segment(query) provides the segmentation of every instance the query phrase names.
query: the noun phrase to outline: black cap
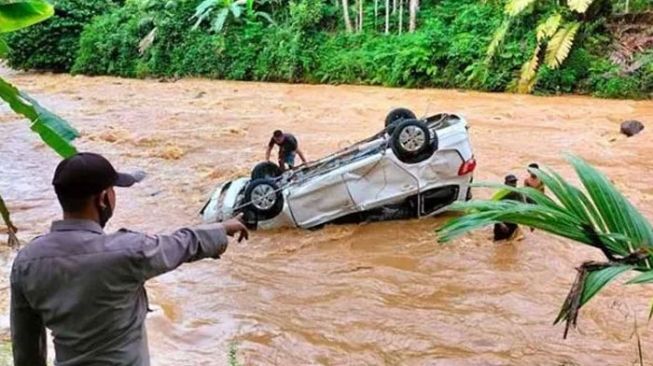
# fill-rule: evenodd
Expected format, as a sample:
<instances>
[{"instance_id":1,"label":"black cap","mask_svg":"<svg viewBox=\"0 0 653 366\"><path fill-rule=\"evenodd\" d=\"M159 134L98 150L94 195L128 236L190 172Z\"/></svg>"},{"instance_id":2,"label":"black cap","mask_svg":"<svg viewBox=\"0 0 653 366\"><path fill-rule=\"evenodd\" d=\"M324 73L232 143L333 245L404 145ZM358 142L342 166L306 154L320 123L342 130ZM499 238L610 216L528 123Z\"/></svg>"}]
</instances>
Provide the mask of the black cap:
<instances>
[{"instance_id":1,"label":"black cap","mask_svg":"<svg viewBox=\"0 0 653 366\"><path fill-rule=\"evenodd\" d=\"M134 174L118 173L108 160L99 154L91 153L78 153L60 162L55 171L52 183L55 187L56 193L82 197L91 196L113 186L122 187L130 187L135 183L141 181L145 176L144 172L138 172Z\"/></svg>"}]
</instances>

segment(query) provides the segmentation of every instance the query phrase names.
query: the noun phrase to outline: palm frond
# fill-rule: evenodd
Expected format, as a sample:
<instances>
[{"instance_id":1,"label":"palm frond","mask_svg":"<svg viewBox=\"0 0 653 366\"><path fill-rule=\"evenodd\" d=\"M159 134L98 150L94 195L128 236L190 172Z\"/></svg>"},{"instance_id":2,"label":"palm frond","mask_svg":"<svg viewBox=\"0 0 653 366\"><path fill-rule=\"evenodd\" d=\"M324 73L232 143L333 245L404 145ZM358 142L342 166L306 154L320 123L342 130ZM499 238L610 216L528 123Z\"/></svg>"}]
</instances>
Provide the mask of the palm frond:
<instances>
[{"instance_id":1,"label":"palm frond","mask_svg":"<svg viewBox=\"0 0 653 366\"><path fill-rule=\"evenodd\" d=\"M505 19L495 32L486 52L486 63L489 63L494 56L504 40L508 30L509 30L511 23L511 19Z\"/></svg>"},{"instance_id":2,"label":"palm frond","mask_svg":"<svg viewBox=\"0 0 653 366\"><path fill-rule=\"evenodd\" d=\"M585 13L591 4L592 4L593 0L568 0L568 5L570 9L579 13Z\"/></svg>"},{"instance_id":3,"label":"palm frond","mask_svg":"<svg viewBox=\"0 0 653 366\"><path fill-rule=\"evenodd\" d=\"M575 22L571 22L558 30L548 43L548 46L546 52L545 63L553 69L558 68L567 57L571 50L575 36L579 29L581 23Z\"/></svg>"},{"instance_id":4,"label":"palm frond","mask_svg":"<svg viewBox=\"0 0 653 366\"><path fill-rule=\"evenodd\" d=\"M536 34L538 42L542 41L546 38L552 37L558 29L561 23L562 17L559 13L555 13L549 17L543 22L539 24L536 30Z\"/></svg>"},{"instance_id":5,"label":"palm frond","mask_svg":"<svg viewBox=\"0 0 653 366\"><path fill-rule=\"evenodd\" d=\"M452 210L464 212L462 216L448 222L437 230L439 241L446 242L465 233L499 222L505 222L528 226L587 245L600 249L608 259L607 263L587 262L580 267L578 276L564 303L556 322L566 321L565 337L570 326L574 326L580 309L609 283L623 273L633 271L642 272L628 283L636 284L653 283L653 269L650 264L653 257L653 227L635 207L615 188L607 177L577 156L567 156L568 160L578 175L583 186L583 190L569 183L554 171L547 169L532 169L551 194L551 198L532 188L517 188L500 185L474 185L498 188L518 192L530 199L532 203L490 200L472 201L453 204Z\"/></svg>"},{"instance_id":6,"label":"palm frond","mask_svg":"<svg viewBox=\"0 0 653 366\"><path fill-rule=\"evenodd\" d=\"M506 14L512 17L516 16L520 14L531 5L535 3L536 0L510 0L506 3L505 10Z\"/></svg>"},{"instance_id":7,"label":"palm frond","mask_svg":"<svg viewBox=\"0 0 653 366\"><path fill-rule=\"evenodd\" d=\"M520 93L528 93L532 90L536 83L537 69L539 65L539 53L541 49L541 45L538 43L531 59L526 62L522 67L521 72L520 79L518 83L517 90Z\"/></svg>"}]
</instances>

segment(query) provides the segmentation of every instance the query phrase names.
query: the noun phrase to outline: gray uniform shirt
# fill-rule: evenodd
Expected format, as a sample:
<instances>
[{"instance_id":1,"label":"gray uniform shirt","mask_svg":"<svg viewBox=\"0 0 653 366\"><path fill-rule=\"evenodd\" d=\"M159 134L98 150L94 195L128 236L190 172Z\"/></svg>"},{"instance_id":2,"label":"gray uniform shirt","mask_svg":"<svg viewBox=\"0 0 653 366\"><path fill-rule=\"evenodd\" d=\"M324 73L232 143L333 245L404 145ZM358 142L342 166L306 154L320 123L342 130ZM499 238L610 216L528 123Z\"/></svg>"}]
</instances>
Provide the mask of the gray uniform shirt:
<instances>
[{"instance_id":1,"label":"gray uniform shirt","mask_svg":"<svg viewBox=\"0 0 653 366\"><path fill-rule=\"evenodd\" d=\"M52 331L57 366L90 365L124 365L149 366L149 355L144 321L148 310L148 301L143 283L149 279L174 269L184 263L207 258L218 258L226 249L228 240L222 225L216 224L181 229L170 235L153 236L122 229L112 234L106 234L96 222L84 220L65 220L54 222L50 233L36 238L19 252L14 262L11 275L11 322L14 362L15 366L41 366L46 364L46 350L45 327Z\"/></svg>"}]
</instances>

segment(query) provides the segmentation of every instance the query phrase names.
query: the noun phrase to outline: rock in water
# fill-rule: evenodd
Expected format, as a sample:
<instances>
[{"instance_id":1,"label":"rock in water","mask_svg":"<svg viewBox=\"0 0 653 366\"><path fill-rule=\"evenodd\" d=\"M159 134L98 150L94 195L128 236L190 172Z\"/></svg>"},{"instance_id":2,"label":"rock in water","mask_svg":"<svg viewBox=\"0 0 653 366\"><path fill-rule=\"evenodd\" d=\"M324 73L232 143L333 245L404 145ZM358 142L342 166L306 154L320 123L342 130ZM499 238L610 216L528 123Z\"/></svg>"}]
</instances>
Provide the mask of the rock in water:
<instances>
[{"instance_id":1,"label":"rock in water","mask_svg":"<svg viewBox=\"0 0 653 366\"><path fill-rule=\"evenodd\" d=\"M629 137L636 135L644 129L644 125L640 122L635 120L629 120L631 121L626 121L621 124L621 133Z\"/></svg>"}]
</instances>

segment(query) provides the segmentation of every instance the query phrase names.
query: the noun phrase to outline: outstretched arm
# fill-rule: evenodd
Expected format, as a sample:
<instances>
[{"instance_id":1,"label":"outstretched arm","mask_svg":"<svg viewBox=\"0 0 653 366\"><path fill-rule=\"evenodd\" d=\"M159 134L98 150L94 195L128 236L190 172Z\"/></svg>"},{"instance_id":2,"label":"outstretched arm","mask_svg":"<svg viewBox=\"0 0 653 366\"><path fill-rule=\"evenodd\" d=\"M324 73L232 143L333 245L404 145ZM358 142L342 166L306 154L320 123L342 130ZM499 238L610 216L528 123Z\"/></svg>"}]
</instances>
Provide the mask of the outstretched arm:
<instances>
[{"instance_id":1,"label":"outstretched arm","mask_svg":"<svg viewBox=\"0 0 653 366\"><path fill-rule=\"evenodd\" d=\"M227 248L229 236L239 235L238 241L248 238L248 233L240 217L217 224L202 225L191 228L183 228L169 235L146 236L138 255L138 270L143 281L175 269L182 264L208 258L218 258Z\"/></svg>"},{"instance_id":2,"label":"outstretched arm","mask_svg":"<svg viewBox=\"0 0 653 366\"><path fill-rule=\"evenodd\" d=\"M296 151L303 163L306 164L307 162L307 161L301 149L297 148L297 150Z\"/></svg>"},{"instance_id":3,"label":"outstretched arm","mask_svg":"<svg viewBox=\"0 0 653 366\"><path fill-rule=\"evenodd\" d=\"M265 157L266 161L270 161L271 152L273 148L273 146L272 145L268 145L266 152L266 153Z\"/></svg>"}]
</instances>

